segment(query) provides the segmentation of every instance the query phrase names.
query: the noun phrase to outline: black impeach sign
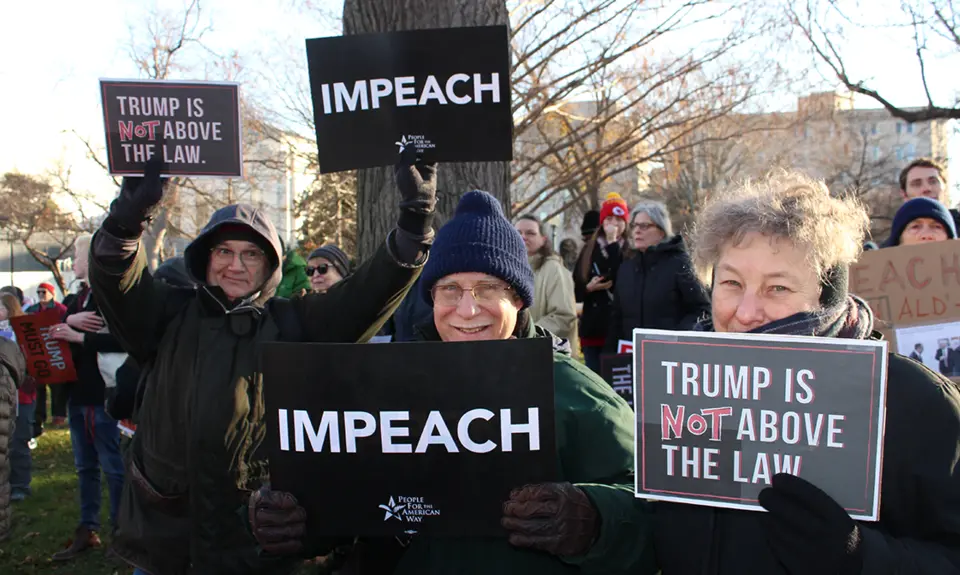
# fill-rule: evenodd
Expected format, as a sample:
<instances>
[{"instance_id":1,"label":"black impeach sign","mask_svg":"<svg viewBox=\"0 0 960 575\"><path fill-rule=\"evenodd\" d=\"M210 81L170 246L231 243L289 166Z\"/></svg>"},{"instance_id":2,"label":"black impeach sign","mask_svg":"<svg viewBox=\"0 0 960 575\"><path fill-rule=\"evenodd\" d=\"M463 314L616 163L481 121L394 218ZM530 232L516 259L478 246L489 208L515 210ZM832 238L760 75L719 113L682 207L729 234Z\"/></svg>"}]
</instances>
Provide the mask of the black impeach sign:
<instances>
[{"instance_id":1,"label":"black impeach sign","mask_svg":"<svg viewBox=\"0 0 960 575\"><path fill-rule=\"evenodd\" d=\"M141 175L146 160L157 155L164 161L163 173L170 175L200 177L239 177L243 176L238 90L237 83L213 83L130 80L100 80L109 168L110 173L116 175Z\"/></svg>"},{"instance_id":2,"label":"black impeach sign","mask_svg":"<svg viewBox=\"0 0 960 575\"><path fill-rule=\"evenodd\" d=\"M428 161L453 162L506 161L512 160L512 118L511 113L508 30L505 26L422 30L332 37L307 40L306 45L321 172L325 173L393 164L402 145L413 141Z\"/></svg>"},{"instance_id":3,"label":"black impeach sign","mask_svg":"<svg viewBox=\"0 0 960 575\"><path fill-rule=\"evenodd\" d=\"M308 511L308 536L391 535L414 531L443 536L503 536L499 521L510 490L528 483L557 480L552 353L549 339L536 339L467 343L402 343L379 345L266 343L261 356L267 412L272 487L292 492Z\"/></svg>"},{"instance_id":4,"label":"black impeach sign","mask_svg":"<svg viewBox=\"0 0 960 575\"><path fill-rule=\"evenodd\" d=\"M879 511L879 487L884 421L887 358L886 342L751 334L721 334L635 330L634 343L638 455L637 497L743 509L761 509L756 497L776 473L784 472L803 477L829 494L856 519L876 521Z\"/></svg>"}]
</instances>

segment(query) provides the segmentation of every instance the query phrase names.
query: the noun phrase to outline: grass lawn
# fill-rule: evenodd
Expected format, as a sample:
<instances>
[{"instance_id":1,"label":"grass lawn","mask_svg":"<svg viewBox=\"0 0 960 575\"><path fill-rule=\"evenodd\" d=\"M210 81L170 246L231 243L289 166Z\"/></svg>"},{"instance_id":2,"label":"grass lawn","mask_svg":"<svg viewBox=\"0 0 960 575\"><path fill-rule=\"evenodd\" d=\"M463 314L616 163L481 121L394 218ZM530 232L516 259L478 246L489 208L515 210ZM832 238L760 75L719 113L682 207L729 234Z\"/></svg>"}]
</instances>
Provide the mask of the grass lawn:
<instances>
[{"instance_id":1,"label":"grass lawn","mask_svg":"<svg viewBox=\"0 0 960 575\"><path fill-rule=\"evenodd\" d=\"M74 560L62 563L51 562L50 556L63 548L72 537L79 518L79 500L76 473L73 461L69 432L66 428L55 428L48 425L43 435L38 438L39 446L32 452L34 466L32 482L33 495L22 502L13 503L13 526L11 537L0 545L0 573L7 575L130 575L134 571L108 559L105 552L110 537L101 533L103 544L101 548L89 550ZM101 522L104 531L109 531L109 499L104 478Z\"/></svg>"}]
</instances>

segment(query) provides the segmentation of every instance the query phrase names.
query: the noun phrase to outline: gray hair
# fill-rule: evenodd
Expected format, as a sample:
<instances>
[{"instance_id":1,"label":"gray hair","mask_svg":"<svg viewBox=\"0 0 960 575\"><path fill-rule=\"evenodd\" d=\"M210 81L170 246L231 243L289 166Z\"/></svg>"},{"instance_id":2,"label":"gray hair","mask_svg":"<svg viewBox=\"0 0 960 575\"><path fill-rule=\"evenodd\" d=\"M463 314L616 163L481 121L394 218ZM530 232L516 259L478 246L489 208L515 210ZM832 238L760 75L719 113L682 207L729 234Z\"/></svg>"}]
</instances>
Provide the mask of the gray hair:
<instances>
[{"instance_id":1,"label":"gray hair","mask_svg":"<svg viewBox=\"0 0 960 575\"><path fill-rule=\"evenodd\" d=\"M696 274L704 285L711 286L714 268L725 246L739 244L747 233L756 232L764 235L784 238L806 252L808 261L819 276L837 266L846 266L856 261L860 254L869 218L862 204L853 197L833 197L822 180L816 180L796 171L777 170L759 179L745 181L711 196L697 216L692 237L691 257Z\"/></svg>"},{"instance_id":2,"label":"gray hair","mask_svg":"<svg viewBox=\"0 0 960 575\"><path fill-rule=\"evenodd\" d=\"M669 238L673 236L672 225L669 213L665 204L659 201L646 199L641 199L633 208L630 213L629 224L632 224L637 214L643 213L647 215L651 220L655 224L665 233L665 237Z\"/></svg>"}]
</instances>

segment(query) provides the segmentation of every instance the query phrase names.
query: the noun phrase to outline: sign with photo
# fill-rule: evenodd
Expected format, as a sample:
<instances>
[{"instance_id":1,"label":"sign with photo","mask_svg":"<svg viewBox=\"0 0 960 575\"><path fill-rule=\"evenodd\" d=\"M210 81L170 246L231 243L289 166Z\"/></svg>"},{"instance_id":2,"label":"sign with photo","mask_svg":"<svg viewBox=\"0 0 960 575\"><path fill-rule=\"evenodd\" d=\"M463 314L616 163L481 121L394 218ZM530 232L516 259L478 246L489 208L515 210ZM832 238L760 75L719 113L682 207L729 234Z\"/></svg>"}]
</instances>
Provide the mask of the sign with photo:
<instances>
[{"instance_id":1,"label":"sign with photo","mask_svg":"<svg viewBox=\"0 0 960 575\"><path fill-rule=\"evenodd\" d=\"M951 322L938 323L899 328L895 330L897 349L898 353L924 364L933 371L950 378L960 378L960 320Z\"/></svg>"},{"instance_id":2,"label":"sign with photo","mask_svg":"<svg viewBox=\"0 0 960 575\"><path fill-rule=\"evenodd\" d=\"M293 493L308 512L308 537L337 536L385 536L416 532L458 537L505 536L500 523L503 505L512 489L528 484L558 480L555 427L552 348L548 338L462 343L397 343L388 345L271 343L263 346L261 360L267 415L272 487Z\"/></svg>"},{"instance_id":3,"label":"sign with photo","mask_svg":"<svg viewBox=\"0 0 960 575\"><path fill-rule=\"evenodd\" d=\"M766 335L636 330L634 334L638 464L636 487L637 497L759 511L758 493L769 485L774 474L782 472L800 476L827 492L857 520L874 521L878 519L886 387L887 342L881 341Z\"/></svg>"},{"instance_id":4,"label":"sign with photo","mask_svg":"<svg viewBox=\"0 0 960 575\"><path fill-rule=\"evenodd\" d=\"M427 162L487 162L512 160L512 126L508 30L506 26L419 30L310 39L306 44L321 173L394 165L400 149L409 142L414 142Z\"/></svg>"},{"instance_id":5,"label":"sign with photo","mask_svg":"<svg viewBox=\"0 0 960 575\"><path fill-rule=\"evenodd\" d=\"M601 376L613 389L618 394L632 407L634 402L633 389L633 356L631 352L616 354L606 354L601 356Z\"/></svg>"},{"instance_id":6,"label":"sign with photo","mask_svg":"<svg viewBox=\"0 0 960 575\"><path fill-rule=\"evenodd\" d=\"M43 385L73 382L77 380L77 376L68 342L55 339L51 336L50 329L63 321L57 309L48 309L41 312L11 318L10 323L16 335L16 340L26 360L28 374L36 379L37 384Z\"/></svg>"},{"instance_id":7,"label":"sign with photo","mask_svg":"<svg viewBox=\"0 0 960 575\"><path fill-rule=\"evenodd\" d=\"M131 80L105 80L100 80L109 169L112 175L142 175L146 161L155 155L164 161L163 174L175 176L231 178L243 176L241 121L239 109L239 87L238 83Z\"/></svg>"}]
</instances>

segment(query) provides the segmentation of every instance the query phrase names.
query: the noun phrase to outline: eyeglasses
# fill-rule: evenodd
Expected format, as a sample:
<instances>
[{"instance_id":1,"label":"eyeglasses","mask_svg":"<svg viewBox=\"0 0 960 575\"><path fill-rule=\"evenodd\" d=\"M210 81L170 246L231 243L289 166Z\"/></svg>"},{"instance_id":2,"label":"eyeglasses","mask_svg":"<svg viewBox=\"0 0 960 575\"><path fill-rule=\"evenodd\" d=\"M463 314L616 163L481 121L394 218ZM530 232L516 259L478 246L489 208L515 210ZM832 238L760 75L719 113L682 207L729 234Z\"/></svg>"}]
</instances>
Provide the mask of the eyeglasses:
<instances>
[{"instance_id":1,"label":"eyeglasses","mask_svg":"<svg viewBox=\"0 0 960 575\"><path fill-rule=\"evenodd\" d=\"M631 223L630 228L632 230L637 230L643 232L647 231L654 228L658 228L660 227L653 223Z\"/></svg>"},{"instance_id":2,"label":"eyeglasses","mask_svg":"<svg viewBox=\"0 0 960 575\"><path fill-rule=\"evenodd\" d=\"M325 275L329 271L332 266L329 264L322 264L317 266L310 266L305 268L306 275L312 277L315 272L321 275Z\"/></svg>"},{"instance_id":3,"label":"eyeglasses","mask_svg":"<svg viewBox=\"0 0 960 575\"><path fill-rule=\"evenodd\" d=\"M230 265L238 255L242 264L246 267L258 267L264 264L266 257L263 251L256 249L245 250L238 253L224 247L216 247L211 250L214 263L219 266Z\"/></svg>"},{"instance_id":4,"label":"eyeglasses","mask_svg":"<svg viewBox=\"0 0 960 575\"><path fill-rule=\"evenodd\" d=\"M446 306L453 306L458 305L463 296L464 292L469 292L475 301L482 304L494 303L502 300L507 293L513 291L511 287L502 284L482 283L474 286L466 288L455 284L450 284L436 285L432 290L433 299L435 303Z\"/></svg>"}]
</instances>

